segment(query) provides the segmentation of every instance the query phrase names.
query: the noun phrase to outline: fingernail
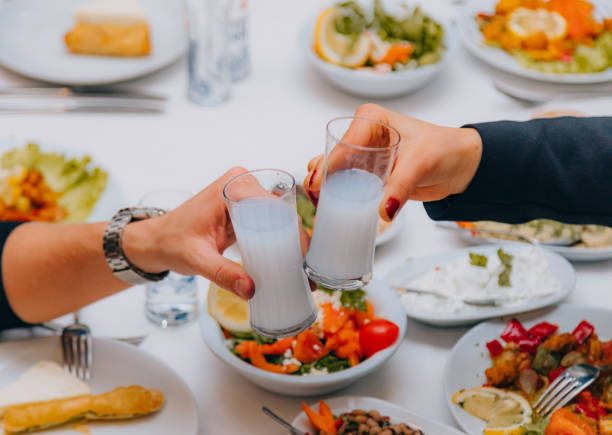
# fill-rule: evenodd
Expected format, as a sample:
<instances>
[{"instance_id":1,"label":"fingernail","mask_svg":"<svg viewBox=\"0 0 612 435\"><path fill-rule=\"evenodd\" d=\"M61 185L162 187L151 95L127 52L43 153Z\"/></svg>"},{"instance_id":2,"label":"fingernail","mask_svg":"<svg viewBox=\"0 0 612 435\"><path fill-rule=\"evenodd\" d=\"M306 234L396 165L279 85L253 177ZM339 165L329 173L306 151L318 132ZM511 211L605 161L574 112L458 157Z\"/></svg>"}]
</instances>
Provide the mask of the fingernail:
<instances>
[{"instance_id":1,"label":"fingernail","mask_svg":"<svg viewBox=\"0 0 612 435\"><path fill-rule=\"evenodd\" d=\"M317 172L317 169L314 169L309 181L309 187L312 186L313 181L315 176Z\"/></svg>"},{"instance_id":2,"label":"fingernail","mask_svg":"<svg viewBox=\"0 0 612 435\"><path fill-rule=\"evenodd\" d=\"M392 197L390 197L387 201L385 205L385 210L389 218L389 219L393 219L398 209L400 204L398 200Z\"/></svg>"},{"instance_id":3,"label":"fingernail","mask_svg":"<svg viewBox=\"0 0 612 435\"><path fill-rule=\"evenodd\" d=\"M318 204L318 198L315 197L313 193L309 191L308 194L309 197L311 201L315 206L315 208Z\"/></svg>"},{"instance_id":4,"label":"fingernail","mask_svg":"<svg viewBox=\"0 0 612 435\"><path fill-rule=\"evenodd\" d=\"M252 281L248 279L244 278L239 278L241 279L236 280L233 287L234 292L238 295L247 300L253 297L254 291L254 287Z\"/></svg>"}]
</instances>

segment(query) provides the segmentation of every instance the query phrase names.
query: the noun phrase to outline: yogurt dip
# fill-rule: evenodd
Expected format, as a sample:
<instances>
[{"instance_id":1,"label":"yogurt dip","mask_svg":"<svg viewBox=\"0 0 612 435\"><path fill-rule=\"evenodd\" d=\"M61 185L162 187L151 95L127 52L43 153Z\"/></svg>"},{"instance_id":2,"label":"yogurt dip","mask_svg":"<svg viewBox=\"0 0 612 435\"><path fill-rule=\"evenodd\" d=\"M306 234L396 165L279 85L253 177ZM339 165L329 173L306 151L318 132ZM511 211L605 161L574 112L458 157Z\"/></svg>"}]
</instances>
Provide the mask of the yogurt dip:
<instances>
[{"instance_id":1,"label":"yogurt dip","mask_svg":"<svg viewBox=\"0 0 612 435\"><path fill-rule=\"evenodd\" d=\"M560 282L552 276L548 262L541 249L534 247L528 247L513 256L509 278L509 285L499 285L505 281L499 278L505 268L497 254L488 255L485 267L473 265L468 254L447 263L442 264L413 280L403 283L407 287L425 290L433 290L449 297L448 299L412 293L405 293L400 297L404 306L413 310L431 313L452 313L490 309L490 307L479 307L466 304L460 300L466 298L482 299L491 297L504 298L503 307L521 304L529 300L542 298L557 292L562 288Z\"/></svg>"}]
</instances>

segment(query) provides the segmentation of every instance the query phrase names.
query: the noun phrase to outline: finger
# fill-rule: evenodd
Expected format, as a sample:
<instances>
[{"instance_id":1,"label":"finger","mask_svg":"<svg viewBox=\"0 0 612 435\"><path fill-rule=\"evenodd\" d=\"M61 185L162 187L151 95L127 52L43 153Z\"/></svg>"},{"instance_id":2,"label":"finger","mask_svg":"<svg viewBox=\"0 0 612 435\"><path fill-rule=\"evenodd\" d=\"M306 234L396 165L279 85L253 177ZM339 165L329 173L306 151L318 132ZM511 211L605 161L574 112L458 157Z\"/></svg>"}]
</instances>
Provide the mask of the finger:
<instances>
[{"instance_id":1,"label":"finger","mask_svg":"<svg viewBox=\"0 0 612 435\"><path fill-rule=\"evenodd\" d=\"M204 260L200 263L199 274L212 281L223 288L231 291L243 299L249 299L253 297L255 289L254 282L241 265L226 258L211 249L205 252L202 256Z\"/></svg>"},{"instance_id":2,"label":"finger","mask_svg":"<svg viewBox=\"0 0 612 435\"><path fill-rule=\"evenodd\" d=\"M302 256L305 257L306 254L309 246L310 241L310 237L302 225L300 221L299 224L300 244L302 252ZM299 221L299 216L298 219Z\"/></svg>"},{"instance_id":3,"label":"finger","mask_svg":"<svg viewBox=\"0 0 612 435\"><path fill-rule=\"evenodd\" d=\"M323 155L318 155L309 161L308 166L308 171L310 172L319 164L321 159L322 159Z\"/></svg>"},{"instance_id":4,"label":"finger","mask_svg":"<svg viewBox=\"0 0 612 435\"><path fill-rule=\"evenodd\" d=\"M422 164L418 163L411 152L400 152L397 159L395 166L388 180L383 198L379 206L379 213L382 219L389 222L397 215L408 199L410 199L417 188L418 183L423 169Z\"/></svg>"},{"instance_id":5,"label":"finger","mask_svg":"<svg viewBox=\"0 0 612 435\"><path fill-rule=\"evenodd\" d=\"M317 205L319 195L320 191L320 184L313 186L312 182L317 173L321 173L322 171L323 156L320 155L311 160L312 165L308 165L312 167L310 171L305 178L303 184L305 190L312 202Z\"/></svg>"}]
</instances>

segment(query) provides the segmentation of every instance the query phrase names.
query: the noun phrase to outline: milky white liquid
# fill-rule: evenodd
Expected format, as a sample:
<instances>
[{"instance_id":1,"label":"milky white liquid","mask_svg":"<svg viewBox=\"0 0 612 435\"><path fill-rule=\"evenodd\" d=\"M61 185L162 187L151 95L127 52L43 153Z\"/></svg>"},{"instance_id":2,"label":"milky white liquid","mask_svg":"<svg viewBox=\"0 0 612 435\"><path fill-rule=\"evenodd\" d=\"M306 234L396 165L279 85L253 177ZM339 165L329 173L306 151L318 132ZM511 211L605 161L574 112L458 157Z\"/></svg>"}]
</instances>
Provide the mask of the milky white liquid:
<instances>
[{"instance_id":1,"label":"milky white liquid","mask_svg":"<svg viewBox=\"0 0 612 435\"><path fill-rule=\"evenodd\" d=\"M255 284L255 295L249 302L250 308L251 324L257 332L269 335L279 335L315 318L316 311L304 270L299 238L297 215L295 208L281 199L273 198L249 198L238 202L231 210L231 217L245 269L253 279Z\"/></svg>"},{"instance_id":2,"label":"milky white liquid","mask_svg":"<svg viewBox=\"0 0 612 435\"><path fill-rule=\"evenodd\" d=\"M383 195L384 186L382 180L372 173L358 169L347 169L329 175L321 190L312 237L306 260L308 266L318 274L330 279L358 279L371 272L373 264L374 245L378 220L378 207Z\"/></svg>"}]
</instances>

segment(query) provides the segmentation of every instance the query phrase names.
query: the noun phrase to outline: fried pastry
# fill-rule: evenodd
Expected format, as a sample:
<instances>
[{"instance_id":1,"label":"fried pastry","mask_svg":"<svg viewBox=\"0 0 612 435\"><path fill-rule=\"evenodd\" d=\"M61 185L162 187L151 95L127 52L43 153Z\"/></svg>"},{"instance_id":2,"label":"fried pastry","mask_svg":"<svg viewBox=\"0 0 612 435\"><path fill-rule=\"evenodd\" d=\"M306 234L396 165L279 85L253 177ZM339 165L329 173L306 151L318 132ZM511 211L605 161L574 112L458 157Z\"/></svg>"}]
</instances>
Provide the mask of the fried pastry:
<instances>
[{"instance_id":1,"label":"fried pastry","mask_svg":"<svg viewBox=\"0 0 612 435\"><path fill-rule=\"evenodd\" d=\"M164 396L162 392L137 386L119 387L109 392L98 395L84 395L71 398L13 406L6 410L4 422L4 429L6 433L19 433L46 429L80 419L95 420L120 419L129 419L152 413L159 410L164 402Z\"/></svg>"}]
</instances>

